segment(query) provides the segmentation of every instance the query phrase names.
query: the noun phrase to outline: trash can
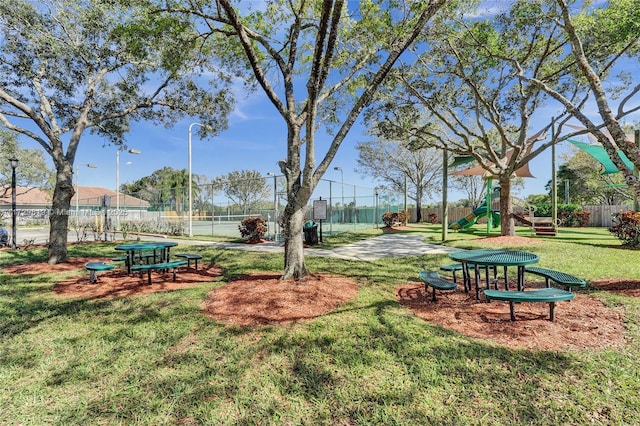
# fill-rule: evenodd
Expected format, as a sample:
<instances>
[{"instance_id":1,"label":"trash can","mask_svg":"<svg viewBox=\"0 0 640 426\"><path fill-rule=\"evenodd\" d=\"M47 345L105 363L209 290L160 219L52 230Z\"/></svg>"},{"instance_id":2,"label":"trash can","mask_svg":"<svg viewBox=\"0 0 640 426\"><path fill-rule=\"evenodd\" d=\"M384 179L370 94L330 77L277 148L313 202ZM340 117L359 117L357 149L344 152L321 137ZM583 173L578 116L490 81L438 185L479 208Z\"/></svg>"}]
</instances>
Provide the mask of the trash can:
<instances>
[{"instance_id":1,"label":"trash can","mask_svg":"<svg viewBox=\"0 0 640 426\"><path fill-rule=\"evenodd\" d=\"M304 240L307 245L318 245L318 226L311 221L306 221L303 228L304 236Z\"/></svg>"},{"instance_id":2,"label":"trash can","mask_svg":"<svg viewBox=\"0 0 640 426\"><path fill-rule=\"evenodd\" d=\"M8 231L3 228L0 227L0 247L3 247L8 245Z\"/></svg>"}]
</instances>

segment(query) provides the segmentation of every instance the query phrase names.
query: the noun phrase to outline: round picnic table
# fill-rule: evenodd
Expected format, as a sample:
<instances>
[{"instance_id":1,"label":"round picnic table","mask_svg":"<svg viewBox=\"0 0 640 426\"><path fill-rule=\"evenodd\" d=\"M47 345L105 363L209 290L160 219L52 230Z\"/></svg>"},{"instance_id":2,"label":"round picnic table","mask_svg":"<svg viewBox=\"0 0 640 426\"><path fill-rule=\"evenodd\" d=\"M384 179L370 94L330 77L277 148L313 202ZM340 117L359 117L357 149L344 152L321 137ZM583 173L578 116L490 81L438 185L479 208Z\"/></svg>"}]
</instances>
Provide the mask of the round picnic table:
<instances>
[{"instance_id":1,"label":"round picnic table","mask_svg":"<svg viewBox=\"0 0 640 426\"><path fill-rule=\"evenodd\" d=\"M113 248L116 250L126 252L126 256L125 265L127 270L127 274L131 274L131 267L135 262L136 252L149 251L153 251L154 263L156 263L156 257L159 257L161 262L168 262L170 255L170 248L178 245L178 242L168 241L153 242L149 242L127 243L118 245ZM160 253L156 252L160 249Z\"/></svg>"},{"instance_id":2,"label":"round picnic table","mask_svg":"<svg viewBox=\"0 0 640 426\"><path fill-rule=\"evenodd\" d=\"M518 291L523 291L525 266L539 261L539 256L533 253L521 251L500 249L478 249L474 250L466 250L454 252L449 254L450 258L463 264L463 278L465 281L465 289L471 289L471 280L468 268L468 265L474 265L475 270L476 292L476 299L479 299L479 266L486 266L486 278L487 288L489 288L489 267L503 267L504 271L505 289L508 290L508 267L517 267L517 285ZM497 290L497 279L495 286Z\"/></svg>"}]
</instances>

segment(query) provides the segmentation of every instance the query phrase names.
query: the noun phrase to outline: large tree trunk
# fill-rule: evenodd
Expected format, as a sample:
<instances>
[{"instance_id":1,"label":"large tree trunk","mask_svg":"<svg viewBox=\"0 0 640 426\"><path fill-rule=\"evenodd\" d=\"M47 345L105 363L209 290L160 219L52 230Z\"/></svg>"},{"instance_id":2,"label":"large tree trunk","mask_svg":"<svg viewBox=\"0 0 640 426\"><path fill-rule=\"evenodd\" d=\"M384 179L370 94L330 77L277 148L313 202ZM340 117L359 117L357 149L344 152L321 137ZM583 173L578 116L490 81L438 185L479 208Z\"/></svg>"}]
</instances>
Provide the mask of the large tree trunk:
<instances>
[{"instance_id":1,"label":"large tree trunk","mask_svg":"<svg viewBox=\"0 0 640 426\"><path fill-rule=\"evenodd\" d=\"M74 194L74 189L72 181L72 167L68 165L58 171L53 195L52 208L49 220L50 222L50 230L48 252L48 263L53 265L58 263L67 261L68 222L71 199Z\"/></svg>"},{"instance_id":2,"label":"large tree trunk","mask_svg":"<svg viewBox=\"0 0 640 426\"><path fill-rule=\"evenodd\" d=\"M499 178L500 186L500 201L501 235L504 236L515 236L515 227L512 215L511 183L511 180L509 176L502 176Z\"/></svg>"},{"instance_id":3,"label":"large tree trunk","mask_svg":"<svg viewBox=\"0 0 640 426\"><path fill-rule=\"evenodd\" d=\"M303 241L304 207L295 209L291 206L287 206L284 213L286 220L285 219L284 258L284 272L281 279L292 279L299 280L310 274L304 262Z\"/></svg>"}]
</instances>

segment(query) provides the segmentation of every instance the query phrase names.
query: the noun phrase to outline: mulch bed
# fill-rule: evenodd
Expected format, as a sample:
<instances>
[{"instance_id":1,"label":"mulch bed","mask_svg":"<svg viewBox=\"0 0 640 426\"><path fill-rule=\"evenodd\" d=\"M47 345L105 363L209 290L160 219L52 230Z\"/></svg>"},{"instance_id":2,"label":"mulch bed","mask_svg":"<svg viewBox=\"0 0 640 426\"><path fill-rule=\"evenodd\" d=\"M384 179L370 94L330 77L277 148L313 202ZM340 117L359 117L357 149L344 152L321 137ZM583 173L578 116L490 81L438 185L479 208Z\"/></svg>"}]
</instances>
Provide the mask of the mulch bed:
<instances>
[{"instance_id":1,"label":"mulch bed","mask_svg":"<svg viewBox=\"0 0 640 426\"><path fill-rule=\"evenodd\" d=\"M555 323L550 321L547 303L524 303L516 305L516 322L509 321L509 303L476 301L473 293L468 294L459 289L452 292L438 292L438 302L433 304L422 283L411 282L396 288L397 301L418 316L428 322L483 341L489 340L499 345L515 348L550 350L566 350L586 348L612 348L626 344L622 310L606 307L595 297L577 292L574 301L557 303ZM201 305L206 315L221 322L246 326L291 323L310 320L334 311L357 296L359 287L353 279L336 275L318 274L301 281L279 280L279 274L258 273L245 275L211 290ZM109 259L83 258L72 258L69 262L52 265L41 262L2 268L6 274L36 274L77 270L78 275L55 284L53 292L61 297L94 299L117 297L127 297L164 291L178 290L201 283L220 281L222 272L216 265L201 264L198 271L181 267L174 283L171 272L161 275L156 272L152 273L152 285L147 284L146 274L127 276L122 269L98 273L98 284L90 284L83 264L92 261L104 261ZM640 280L608 279L590 283L594 288L640 298ZM487 245L535 244L539 239L521 237L493 237L482 240Z\"/></svg>"}]
</instances>

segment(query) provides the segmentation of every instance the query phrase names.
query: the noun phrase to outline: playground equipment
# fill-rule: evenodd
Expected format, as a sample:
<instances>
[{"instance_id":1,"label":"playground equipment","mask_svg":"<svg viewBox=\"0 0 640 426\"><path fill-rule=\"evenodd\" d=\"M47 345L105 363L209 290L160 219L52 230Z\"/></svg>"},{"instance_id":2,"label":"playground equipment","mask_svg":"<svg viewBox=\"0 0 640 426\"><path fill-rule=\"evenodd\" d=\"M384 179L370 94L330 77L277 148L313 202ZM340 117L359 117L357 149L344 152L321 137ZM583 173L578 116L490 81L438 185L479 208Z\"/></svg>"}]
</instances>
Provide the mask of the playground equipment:
<instances>
[{"instance_id":1,"label":"playground equipment","mask_svg":"<svg viewBox=\"0 0 640 426\"><path fill-rule=\"evenodd\" d=\"M477 220L491 213L491 221L494 228L500 226L500 216L498 213L491 211L487 207L486 200L481 204L469 214L463 218L455 222L451 222L449 225L449 229L456 230L465 229L475 224Z\"/></svg>"},{"instance_id":2,"label":"playground equipment","mask_svg":"<svg viewBox=\"0 0 640 426\"><path fill-rule=\"evenodd\" d=\"M555 236L557 232L552 219L551 217L535 217L535 206L531 205L524 200L514 197L512 197L514 207L514 211L511 216L519 223L531 227L532 231L538 236Z\"/></svg>"},{"instance_id":3,"label":"playground equipment","mask_svg":"<svg viewBox=\"0 0 640 426\"><path fill-rule=\"evenodd\" d=\"M470 214L456 222L449 223L449 229L457 230L467 228L476 223L479 218L487 216L487 234L490 234L490 229L499 226L501 218L498 213L499 209L499 201L500 187L494 188L492 193L492 174L481 166L477 166L467 169L454 172L451 175L483 176L486 182L486 200ZM534 177L529 170L528 163L513 172L513 176L522 177ZM454 162L448 167L453 167L475 161L472 156L455 157ZM530 214L531 220L528 224L534 227L533 216L534 209L525 202L526 207L521 210ZM526 224L527 218L523 215L516 215L515 211L510 216ZM505 160L508 162L515 151L510 149L505 155ZM551 223L553 234L555 236L555 224ZM498 199L498 206L494 209L493 204ZM542 134L542 131L534 136L535 139ZM529 145L527 153L532 149Z\"/></svg>"}]
</instances>

